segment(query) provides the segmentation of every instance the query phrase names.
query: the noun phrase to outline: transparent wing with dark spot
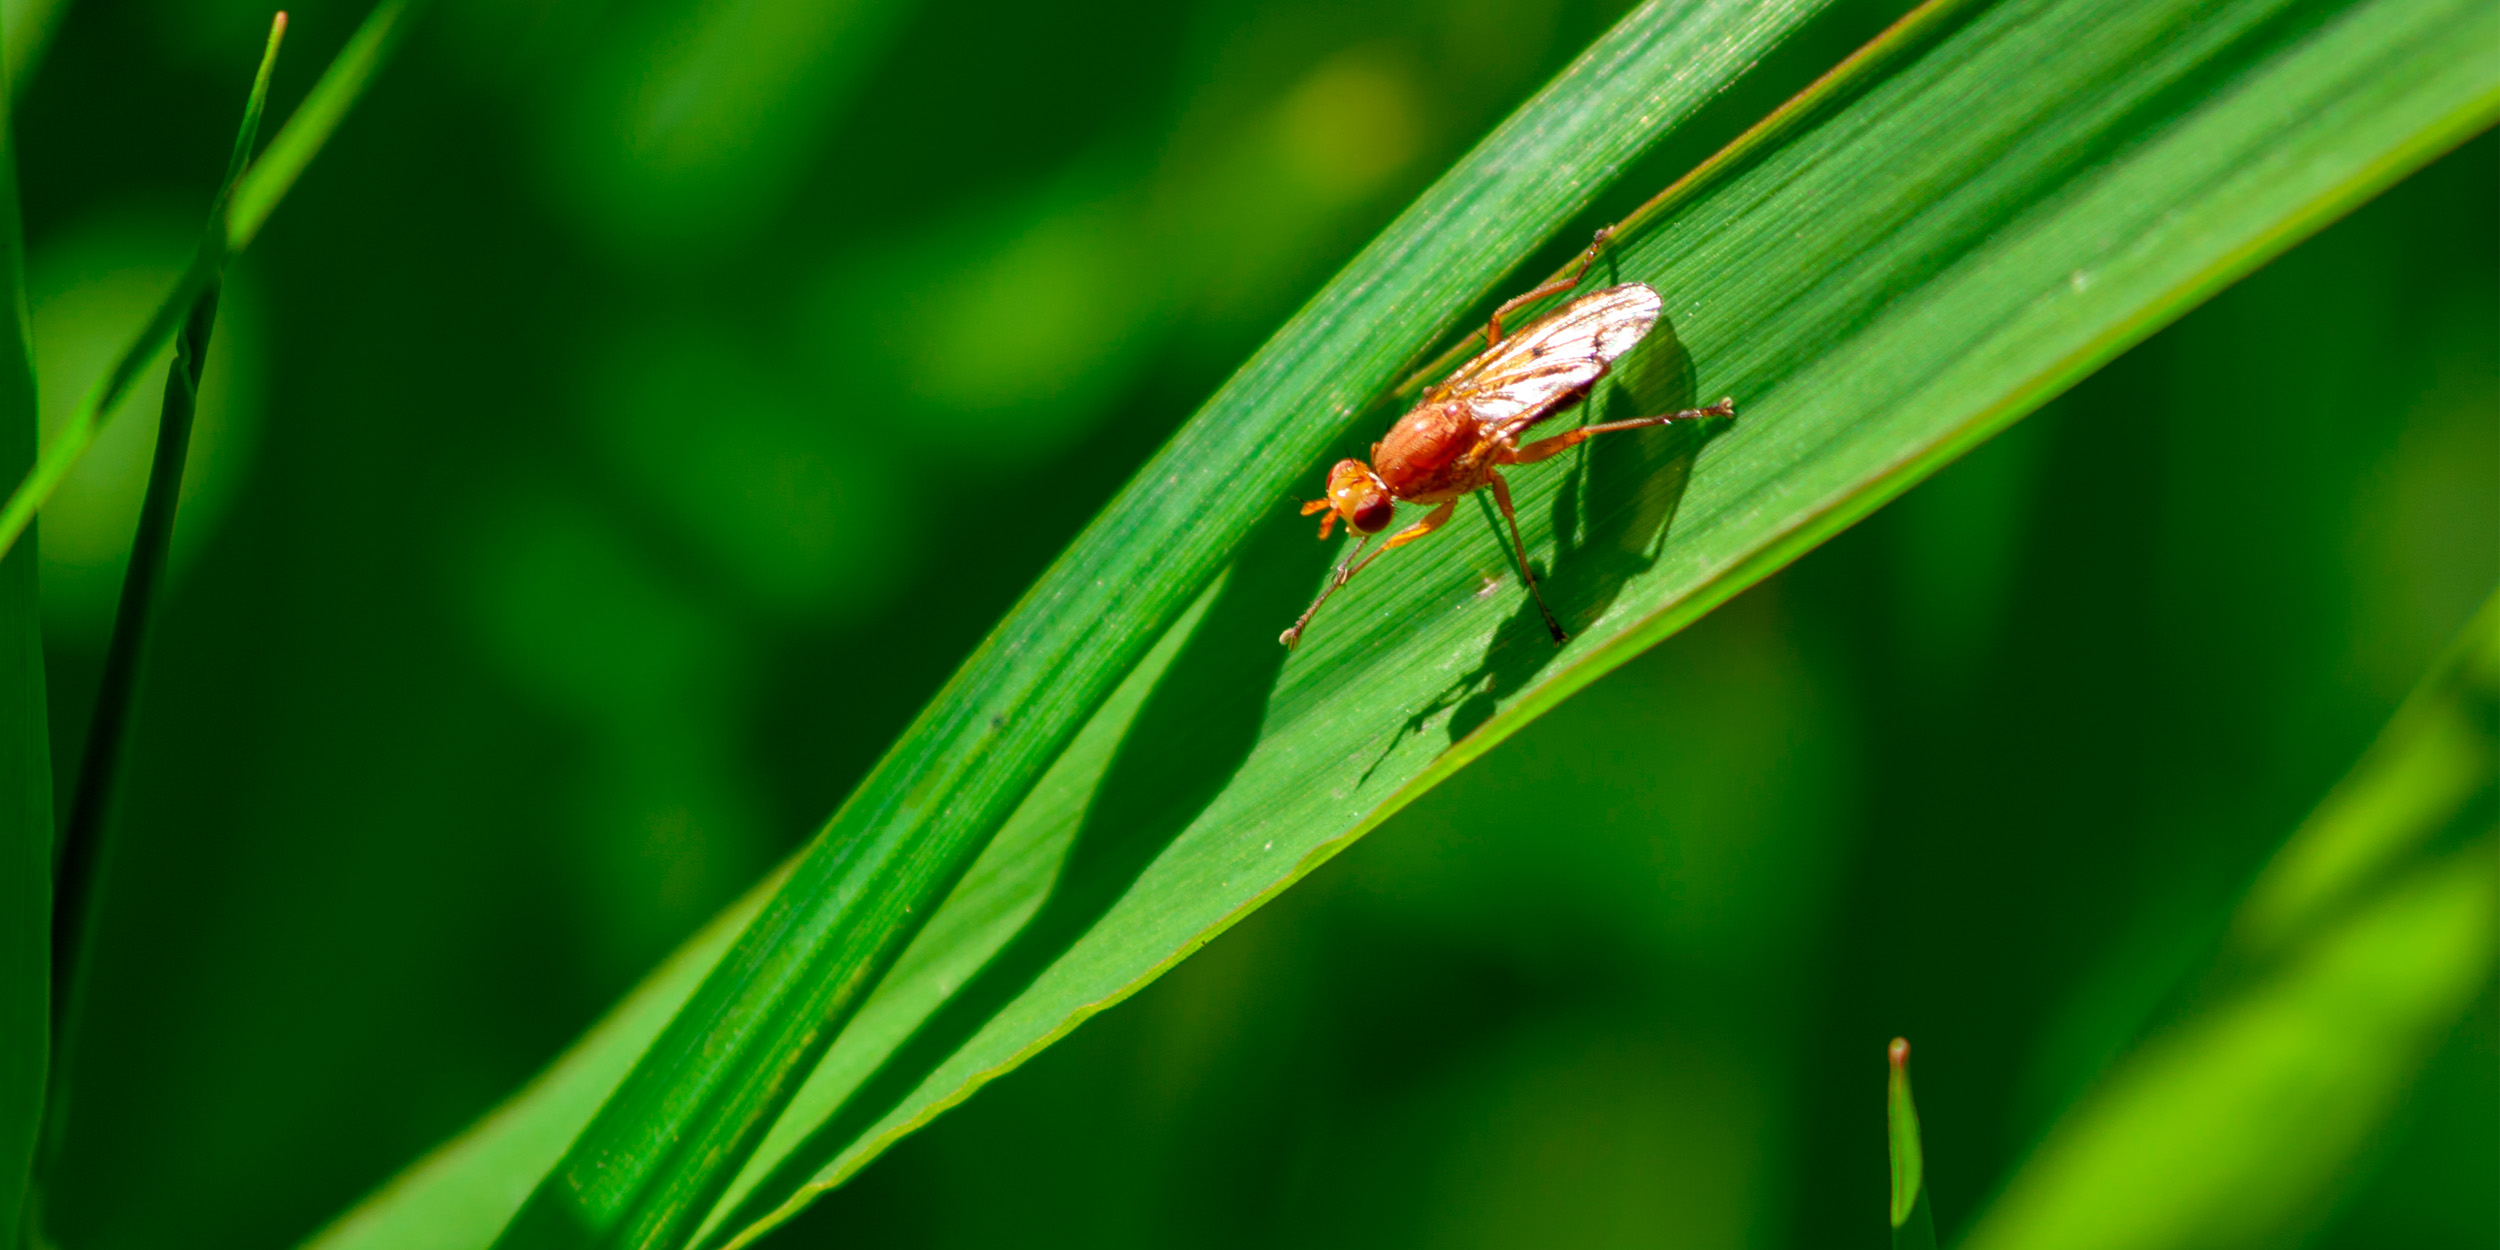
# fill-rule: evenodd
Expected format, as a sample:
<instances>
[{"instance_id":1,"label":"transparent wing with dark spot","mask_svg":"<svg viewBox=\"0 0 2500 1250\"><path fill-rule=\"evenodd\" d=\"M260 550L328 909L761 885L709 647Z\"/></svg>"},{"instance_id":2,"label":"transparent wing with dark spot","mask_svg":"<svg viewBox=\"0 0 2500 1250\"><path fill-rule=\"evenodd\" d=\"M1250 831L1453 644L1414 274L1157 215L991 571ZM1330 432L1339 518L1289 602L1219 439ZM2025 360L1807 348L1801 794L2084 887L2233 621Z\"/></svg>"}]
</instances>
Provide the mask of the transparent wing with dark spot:
<instances>
[{"instance_id":1,"label":"transparent wing with dark spot","mask_svg":"<svg viewBox=\"0 0 2500 1250\"><path fill-rule=\"evenodd\" d=\"M1635 346L1653 328L1663 304L1657 292L1645 284L1631 283L1601 290L1577 299L1550 316L1516 332L1472 360L1426 394L1427 400L1454 400L1466 404L1479 421L1504 425L1530 418L1604 375L1606 365Z\"/></svg>"}]
</instances>

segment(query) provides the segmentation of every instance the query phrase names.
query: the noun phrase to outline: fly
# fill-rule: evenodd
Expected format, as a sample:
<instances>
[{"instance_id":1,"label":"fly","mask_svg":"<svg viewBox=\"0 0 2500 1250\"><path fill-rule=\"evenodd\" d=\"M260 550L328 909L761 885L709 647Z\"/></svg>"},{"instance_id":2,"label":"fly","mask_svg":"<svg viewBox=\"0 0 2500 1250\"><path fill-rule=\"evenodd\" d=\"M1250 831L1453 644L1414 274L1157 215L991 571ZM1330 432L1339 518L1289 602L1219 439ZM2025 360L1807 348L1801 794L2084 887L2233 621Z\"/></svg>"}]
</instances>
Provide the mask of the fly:
<instances>
[{"instance_id":1,"label":"fly","mask_svg":"<svg viewBox=\"0 0 2500 1250\"><path fill-rule=\"evenodd\" d=\"M1488 485L1509 529L1520 570L1557 646L1569 637L1542 598L1516 522L1511 495L1499 468L1540 462L1597 434L1735 414L1732 399L1724 398L1709 407L1586 426L1522 445L1520 434L1584 401L1617 360L1650 333L1663 307L1659 293L1644 283L1624 283L1585 295L1505 339L1501 320L1522 305L1575 288L1606 243L1612 228L1601 230L1571 275L1503 303L1491 314L1486 349L1435 386L1372 447L1370 461L1348 458L1331 467L1324 497L1303 505L1302 514L1323 513L1318 536L1326 540L1341 517L1359 542L1316 599L1279 641L1291 649L1327 598L1384 553L1427 536L1451 519L1458 499ZM1365 556L1364 549L1390 522L1396 501L1439 506Z\"/></svg>"}]
</instances>

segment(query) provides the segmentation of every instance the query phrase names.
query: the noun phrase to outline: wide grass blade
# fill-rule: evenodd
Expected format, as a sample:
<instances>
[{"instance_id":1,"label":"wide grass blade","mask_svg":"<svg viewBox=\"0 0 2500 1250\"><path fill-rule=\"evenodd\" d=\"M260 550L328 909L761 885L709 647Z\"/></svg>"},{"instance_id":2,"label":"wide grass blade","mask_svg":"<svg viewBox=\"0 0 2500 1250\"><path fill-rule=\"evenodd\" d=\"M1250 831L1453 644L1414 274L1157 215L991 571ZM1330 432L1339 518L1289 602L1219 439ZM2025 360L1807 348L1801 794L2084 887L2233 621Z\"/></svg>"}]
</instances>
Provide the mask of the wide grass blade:
<instances>
[{"instance_id":1,"label":"wide grass blade","mask_svg":"<svg viewBox=\"0 0 2500 1250\"><path fill-rule=\"evenodd\" d=\"M17 1238L40 1128L50 1042L52 826L51 783L44 671L39 626L37 543L31 540L0 557L0 1240ZM37 451L38 415L24 284L24 244L17 189L12 95L0 66L0 479L12 478L32 466Z\"/></svg>"},{"instance_id":2,"label":"wide grass blade","mask_svg":"<svg viewBox=\"0 0 2500 1250\"><path fill-rule=\"evenodd\" d=\"M1529 539L1574 642L1554 650L1489 524L1467 521L1397 554L1340 597L1290 659L1274 642L1334 555L1293 511L1333 451L1359 448L1392 416L1373 402L1533 239L1555 232L1616 158L1582 163L1581 139L1532 108L1490 142L1510 160L1546 160L1547 196L1505 200L1521 170L1479 157L1456 171L1276 338L1135 480L1027 597L837 818L833 838L858 857L948 854L980 839L1096 695L1156 636L1178 651L1130 722L1095 721L1052 775L1094 780L1035 789L849 1023L711 1216L707 1244L752 1238L907 1133L1145 983L1537 714L1883 503L2217 289L2489 122L2500 109L2500 14L2477 0L2004 0L1921 10L1909 38L1672 195L1653 230L1629 237L1591 281L1646 280L1668 295L1668 319L1593 403L1618 418L1728 393L1744 413L1731 429L1621 437L1515 477ZM323 1245L458 1244L434 1223L515 1201L513 1169L549 1166L542 1150L657 1029L669 989L654 983L580 1048L530 1093L333 1229ZM801 871L662 1043L660 1064L694 1064L715 1027L793 1029L775 1063L813 1053L797 1040L835 1015L746 1016L795 992L838 878ZM665 1085L618 1093L595 1137L611 1164L699 1122L652 1096ZM1195 622L1162 630L1223 564L1232 570ZM593 1221L610 1229L645 1198L627 1195ZM556 1181L598 1205L586 1173ZM733 1158L736 1136L702 1139Z\"/></svg>"},{"instance_id":3,"label":"wide grass blade","mask_svg":"<svg viewBox=\"0 0 2500 1250\"><path fill-rule=\"evenodd\" d=\"M677 1245L690 1235L842 1026L1089 715L1226 563L1352 415L1368 408L1460 313L1560 229L1631 162L1821 7L1813 0L1686 0L1639 7L1424 195L1239 372L1077 540L942 691L800 857L790 879L527 1204L500 1245Z\"/></svg>"},{"instance_id":4,"label":"wide grass blade","mask_svg":"<svg viewBox=\"0 0 2500 1250\"><path fill-rule=\"evenodd\" d=\"M2492 600L2350 773L2260 874L2192 1003L2133 1052L2054 1127L1964 1243L1966 1250L2131 1249L2298 1245L2332 1206L2342 1179L2420 1067L2489 987L2500 952L2500 673L2500 598Z\"/></svg>"},{"instance_id":5,"label":"wide grass blade","mask_svg":"<svg viewBox=\"0 0 2500 1250\"><path fill-rule=\"evenodd\" d=\"M68 418L0 508L0 552L7 551L96 438L104 415L115 411L143 368L172 338L203 292L212 286L230 258L246 249L277 205L400 44L424 0L384 0L367 17L266 150L220 202L199 249L171 292Z\"/></svg>"}]
</instances>

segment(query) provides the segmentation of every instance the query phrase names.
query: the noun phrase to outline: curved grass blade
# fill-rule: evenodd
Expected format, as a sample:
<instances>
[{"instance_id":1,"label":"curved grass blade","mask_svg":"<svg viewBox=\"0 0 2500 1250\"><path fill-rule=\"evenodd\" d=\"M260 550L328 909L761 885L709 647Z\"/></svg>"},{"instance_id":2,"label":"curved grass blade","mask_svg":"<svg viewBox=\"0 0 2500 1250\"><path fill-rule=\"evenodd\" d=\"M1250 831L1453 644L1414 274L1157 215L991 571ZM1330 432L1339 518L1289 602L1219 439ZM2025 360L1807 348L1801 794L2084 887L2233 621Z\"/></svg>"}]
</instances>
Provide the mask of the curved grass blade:
<instances>
[{"instance_id":1,"label":"curved grass blade","mask_svg":"<svg viewBox=\"0 0 2500 1250\"><path fill-rule=\"evenodd\" d=\"M48 44L63 15L67 0L5 0L0 6L0 62L0 66L13 92L22 92L38 67Z\"/></svg>"},{"instance_id":2,"label":"curved grass blade","mask_svg":"<svg viewBox=\"0 0 2500 1250\"><path fill-rule=\"evenodd\" d=\"M248 247L271 214L404 41L427 0L382 0L347 41L268 147L235 186L226 212L224 242L229 255Z\"/></svg>"},{"instance_id":3,"label":"curved grass blade","mask_svg":"<svg viewBox=\"0 0 2500 1250\"><path fill-rule=\"evenodd\" d=\"M790 880L520 1212L499 1245L676 1245L690 1236L840 1029L1086 718L1267 516L1290 481L1458 315L1619 176L1622 169L1820 8L1819 0L1754 4L1723 0L1655 0L1630 14L1395 222L1212 398L1045 574L801 854Z\"/></svg>"},{"instance_id":4,"label":"curved grass blade","mask_svg":"<svg viewBox=\"0 0 2500 1250\"><path fill-rule=\"evenodd\" d=\"M17 1238L38 1140L49 1057L53 818L44 668L39 624L37 544L32 541L0 557L0 1238ZM0 478L25 471L36 459L38 416L24 284L24 246L16 177L13 106L4 65L0 65Z\"/></svg>"},{"instance_id":5,"label":"curved grass blade","mask_svg":"<svg viewBox=\"0 0 2500 1250\"><path fill-rule=\"evenodd\" d=\"M543 1075L496 1112L316 1235L310 1243L333 1250L486 1246L541 1176L547 1173L620 1079L789 875L786 864L704 927ZM1053 845L1047 832L1066 825L1100 784L1110 759L1212 597L1203 598L1125 680L1050 770L999 836L1001 846ZM926 933L942 949L994 949L1005 936L985 929L1012 931L1032 914L1029 904L1018 911L1020 874L1005 873L1008 890L984 889L984 881L997 879L995 851L974 871ZM939 970L961 980L979 967L973 963Z\"/></svg>"},{"instance_id":6,"label":"curved grass blade","mask_svg":"<svg viewBox=\"0 0 2500 1250\"><path fill-rule=\"evenodd\" d=\"M229 259L247 248L265 221L399 45L423 0L384 0L367 17L266 150L217 204L199 249L171 292L68 418L0 508L0 553L7 552L94 440L104 415L114 412L148 361L170 341L204 291L212 287Z\"/></svg>"},{"instance_id":7,"label":"curved grass blade","mask_svg":"<svg viewBox=\"0 0 2500 1250\"><path fill-rule=\"evenodd\" d=\"M2500 954L2500 887L2491 869L2500 845L2500 597L2494 597L2349 774L2264 868L2238 910L2215 964L2181 1017L2142 1044L2056 1125L1963 1242L1969 1250L2072 1247L2118 1250L2298 1244L2330 1208L2349 1167L2423 1062L2488 989Z\"/></svg>"},{"instance_id":8,"label":"curved grass blade","mask_svg":"<svg viewBox=\"0 0 2500 1250\"><path fill-rule=\"evenodd\" d=\"M73 795L56 860L50 973L54 999L52 1062L44 1111L45 1131L37 1178L48 1172L61 1147L73 1085L74 1043L83 1000L81 971L96 886L94 878L136 695L142 655L167 561L194 413L216 314L222 266L185 312L163 393L158 436ZM213 202L209 231L219 231L219 212L228 201L255 148L273 71L287 26L285 13L274 16L224 177ZM213 244L203 246L202 254L226 254Z\"/></svg>"},{"instance_id":9,"label":"curved grass blade","mask_svg":"<svg viewBox=\"0 0 2500 1250\"><path fill-rule=\"evenodd\" d=\"M1480 597L1483 577L1504 567L1492 524L1399 551L1406 564L1271 677L1246 649L1304 599L1320 571L1298 518L1282 514L1237 557L1235 586L1277 576L1289 586L1210 613L1202 675L1187 654L1156 698L1171 714L1137 736L1138 767L1115 771L1064 854L1077 882L1038 877L1029 888L1072 914L1027 932L933 1018L904 1017L844 1038L750 1168L719 1228L750 1237L849 1175L893 1141L1150 979L1532 717L1879 505L2223 285L2490 121L2500 109L2500 69L2451 40L2500 35L2500 16L2446 0L2096 4L2081 0L2008 0L1978 14L1873 87L1691 201L1670 229L1628 243L1607 281L1640 278L1668 293L1673 334L1655 396L1613 396L1611 418L1734 393L1744 414L1722 438L1662 435L1648 446L1594 447L1571 472L1516 476L1532 549L1553 552L1548 594L1579 637L1557 656L1520 590ZM1209 719L1253 687L1244 748Z\"/></svg>"},{"instance_id":10,"label":"curved grass blade","mask_svg":"<svg viewBox=\"0 0 2500 1250\"><path fill-rule=\"evenodd\" d=\"M1902 59L1925 51L1974 10L1984 6L1984 0L1929 0L1915 8L1730 143L1612 225L1614 235L1632 239L1729 176L1793 138L1828 111L1852 99L1896 68ZM1407 377L1396 389L1396 395L1411 398L1427 385L1449 375L1460 364L1484 349L1487 327L1471 329ZM1512 321L1518 326L1573 295L1568 293L1526 306ZM1577 271L1577 257L1534 287L1551 286Z\"/></svg>"},{"instance_id":11,"label":"curved grass blade","mask_svg":"<svg viewBox=\"0 0 2500 1250\"><path fill-rule=\"evenodd\" d=\"M1935 1250L1936 1242L1929 1196L1925 1182L1922 1140L1908 1073L1909 1043L1898 1037L1888 1047L1887 1119L1891 1180L1889 1215L1894 1250Z\"/></svg>"},{"instance_id":12,"label":"curved grass blade","mask_svg":"<svg viewBox=\"0 0 2500 1250\"><path fill-rule=\"evenodd\" d=\"M1431 252L1426 237L1394 233L1297 321L1147 469L1021 606L898 751L933 765L991 727L981 702L1009 674L1094 679L1086 631L1106 622L1105 648L1130 645L1144 605L1194 590L1210 535L1234 570L1088 793L1021 808L833 1046L712 1217L709 1244L747 1241L926 1121L1147 982L1527 720L1884 502L2236 277L2481 127L2500 111L2500 69L2473 51L2500 34L2500 16L2471 0L2003 1L1956 21L1722 171L1673 210L1669 230L1626 241L1601 280L1647 280L1669 294L1669 320L1595 401L1605 417L1637 415L1694 394L1736 394L1745 415L1720 437L1660 433L1519 476L1522 516L1575 642L1557 654L1520 589L1483 583L1505 566L1495 530L1466 524L1400 553L1288 662L1272 640L1328 567L1291 502L1316 481L1328 434L1367 439L1386 417L1345 428L1421 342L1391 333L1485 291L1502 252ZM417 1244L436 1212L512 1201L482 1162L577 1109L521 1101L367 1206L322 1245ZM642 1016L601 1026L601 1058L570 1058L550 1081L612 1082ZM1031 753L1051 740L1009 715L988 750Z\"/></svg>"}]
</instances>

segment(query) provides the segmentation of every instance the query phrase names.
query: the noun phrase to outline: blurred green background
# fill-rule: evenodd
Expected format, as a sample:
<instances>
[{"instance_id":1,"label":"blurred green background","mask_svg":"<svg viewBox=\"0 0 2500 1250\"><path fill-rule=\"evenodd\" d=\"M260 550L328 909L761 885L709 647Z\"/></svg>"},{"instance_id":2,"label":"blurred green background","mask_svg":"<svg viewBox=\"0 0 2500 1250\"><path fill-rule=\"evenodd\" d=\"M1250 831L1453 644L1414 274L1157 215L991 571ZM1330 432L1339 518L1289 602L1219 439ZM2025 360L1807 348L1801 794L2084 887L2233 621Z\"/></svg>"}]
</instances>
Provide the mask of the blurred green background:
<instances>
[{"instance_id":1,"label":"blurred green background","mask_svg":"<svg viewBox=\"0 0 2500 1250\"><path fill-rule=\"evenodd\" d=\"M809 833L1042 566L1211 387L1418 189L1619 14L1614 0L1079 0L445 0L243 262L224 308L116 842L56 1233L75 1248L289 1244L513 1090L665 952ZM2193 970L2250 876L2351 762L2500 576L2500 145L2485 135L2221 296L1910 496L1534 725L1151 988L899 1147L773 1245L1881 1246L1884 1240L1883 1042L1915 1038L1932 1189L1947 1238ZM229 0L14 0L49 33L19 91L32 305L46 419L56 421L176 273L219 170L268 12ZM2500 1012L2489 989L2319 1209L2334 1246L2500 1246ZM152 385L44 515L41 541L57 771L72 777L146 460ZM1637 200L1906 7L1853 0L1622 193ZM294 11L276 107L292 105L364 6L309 0Z\"/></svg>"}]
</instances>

